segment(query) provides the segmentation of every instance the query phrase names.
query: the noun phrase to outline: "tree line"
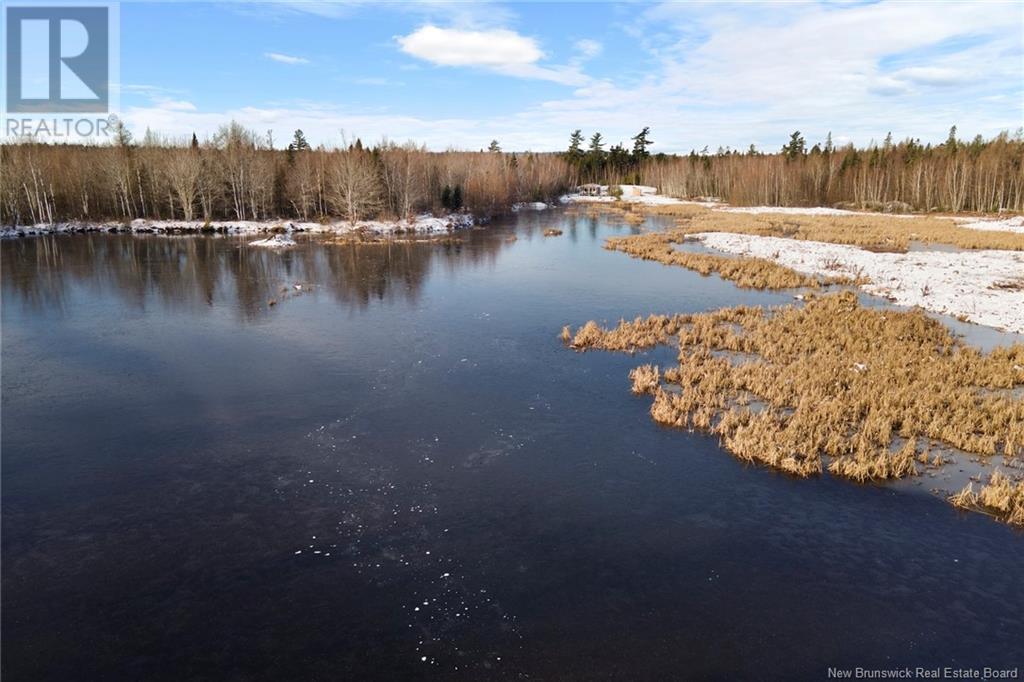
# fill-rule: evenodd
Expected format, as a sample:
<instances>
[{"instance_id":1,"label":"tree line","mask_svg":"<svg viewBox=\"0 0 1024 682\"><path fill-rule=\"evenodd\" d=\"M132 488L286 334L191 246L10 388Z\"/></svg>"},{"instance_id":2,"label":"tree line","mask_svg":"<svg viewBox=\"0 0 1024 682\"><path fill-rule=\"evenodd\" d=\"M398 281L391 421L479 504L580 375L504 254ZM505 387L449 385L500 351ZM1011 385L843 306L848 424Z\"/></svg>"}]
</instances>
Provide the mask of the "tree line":
<instances>
[{"instance_id":1,"label":"tree line","mask_svg":"<svg viewBox=\"0 0 1024 682\"><path fill-rule=\"evenodd\" d=\"M451 151L435 153L411 143L401 145L386 141L367 147L360 141L313 149L299 129L285 150L274 149L271 139L231 121L207 141L163 139L149 131L139 143L120 125L110 145L88 145L21 143L0 147L0 222L7 224L49 223L63 221L162 219L238 221L289 218L306 221L331 220L403 219L423 212L456 211L468 206L481 215L501 213L517 202L551 200L569 189L565 162L556 154L514 154Z\"/></svg>"},{"instance_id":2,"label":"tree line","mask_svg":"<svg viewBox=\"0 0 1024 682\"><path fill-rule=\"evenodd\" d=\"M1024 129L1012 135L1005 131L988 140L979 135L968 141L959 139L954 125L944 143L932 145L913 138L894 141L890 132L881 143L859 148L851 144L836 147L830 135L809 147L801 131L795 131L777 153L764 153L752 145L743 152L723 147L710 154L707 148L684 155L649 154L645 146L650 143L648 127L635 136L633 150L627 151L621 144L604 151L600 134L595 132L587 149L582 149L583 133L574 130L564 155L582 181L644 184L657 187L661 193L681 198L714 197L735 205L821 206L845 205L875 210L898 210L968 212L1024 211Z\"/></svg>"},{"instance_id":3,"label":"tree line","mask_svg":"<svg viewBox=\"0 0 1024 682\"><path fill-rule=\"evenodd\" d=\"M652 154L650 128L642 128L628 148L620 143L609 146L599 131L586 138L580 129L571 133L567 150L560 153L507 153L495 139L487 150L431 152L422 146L384 141L367 147L359 140L314 149L299 130L284 150L274 148L272 139L231 121L209 139L168 140L150 132L137 142L122 125L108 145L49 144L24 142L0 146L0 223L24 224L82 220L182 219L187 221L289 219L308 221L327 220L401 219L420 213L470 209L481 215L501 214L520 201L550 201L582 182L655 185L661 193L681 198L714 197L735 205L830 206L841 204L877 210L966 211L1024 211L1024 133L1002 133L990 139L960 140L954 127L942 144L923 144L914 138L895 142L889 134L881 144L835 146L830 136L810 146L798 130L778 152L726 149L693 151L683 155Z\"/></svg>"}]
</instances>

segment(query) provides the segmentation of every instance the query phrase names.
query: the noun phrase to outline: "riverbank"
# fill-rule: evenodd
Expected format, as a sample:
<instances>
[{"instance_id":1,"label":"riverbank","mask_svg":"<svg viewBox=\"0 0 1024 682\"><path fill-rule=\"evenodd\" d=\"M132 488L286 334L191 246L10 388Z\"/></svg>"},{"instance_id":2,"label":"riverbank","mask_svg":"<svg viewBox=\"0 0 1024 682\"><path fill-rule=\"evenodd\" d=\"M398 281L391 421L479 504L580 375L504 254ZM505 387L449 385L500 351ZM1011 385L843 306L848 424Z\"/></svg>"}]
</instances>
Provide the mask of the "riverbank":
<instances>
[{"instance_id":1,"label":"riverbank","mask_svg":"<svg viewBox=\"0 0 1024 682\"><path fill-rule=\"evenodd\" d=\"M362 232L380 235L421 234L439 234L474 226L478 221L471 213L461 212L441 215L422 214L410 219L389 221L344 221L312 222L281 220L239 221L213 221L153 220L139 219L128 222L71 222L0 228L0 238L15 238L59 234L92 233L161 234L215 234L238 235L291 234L301 233L339 236Z\"/></svg>"},{"instance_id":2,"label":"riverbank","mask_svg":"<svg viewBox=\"0 0 1024 682\"><path fill-rule=\"evenodd\" d=\"M562 204L596 205L609 209L622 207L631 214L664 213L663 207L680 207L678 226L667 231L642 233L608 240L607 247L640 258L717 274L745 288L775 289L835 282L853 283L866 292L905 306L915 306L940 314L1018 334L1024 333L1024 216L941 216L914 214L886 214L825 207L732 207L713 200L687 201L656 195L654 187L624 186L621 198L606 196L563 195ZM696 242L703 252L693 253L691 246Z\"/></svg>"}]
</instances>

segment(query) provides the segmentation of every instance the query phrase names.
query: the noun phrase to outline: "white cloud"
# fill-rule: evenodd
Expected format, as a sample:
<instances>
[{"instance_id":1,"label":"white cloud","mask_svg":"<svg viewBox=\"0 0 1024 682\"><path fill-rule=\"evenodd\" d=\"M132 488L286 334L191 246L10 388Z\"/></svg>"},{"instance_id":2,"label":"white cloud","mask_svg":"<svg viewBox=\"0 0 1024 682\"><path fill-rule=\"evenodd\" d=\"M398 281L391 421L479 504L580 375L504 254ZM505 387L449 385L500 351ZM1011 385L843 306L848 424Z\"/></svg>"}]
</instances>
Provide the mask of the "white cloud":
<instances>
[{"instance_id":1,"label":"white cloud","mask_svg":"<svg viewBox=\"0 0 1024 682\"><path fill-rule=\"evenodd\" d=\"M590 39L580 39L574 44L574 48L581 58L586 59L590 59L600 54L603 50L603 46L600 42Z\"/></svg>"},{"instance_id":2,"label":"white cloud","mask_svg":"<svg viewBox=\"0 0 1024 682\"><path fill-rule=\"evenodd\" d=\"M281 63L293 65L306 64L310 63L307 58L275 52L265 52L264 56L269 59Z\"/></svg>"},{"instance_id":3,"label":"white cloud","mask_svg":"<svg viewBox=\"0 0 1024 682\"><path fill-rule=\"evenodd\" d=\"M405 36L395 37L401 50L405 53L436 65L456 67L474 67L484 69L508 76L552 81L558 83L577 86L585 84L590 80L578 70L578 65L545 65L539 63L545 55L534 39L506 29L470 30L455 28L442 28L428 24Z\"/></svg>"},{"instance_id":4,"label":"white cloud","mask_svg":"<svg viewBox=\"0 0 1024 682\"><path fill-rule=\"evenodd\" d=\"M170 111L189 112L197 111L197 107L192 102L184 100L158 99L157 102L157 106L161 109Z\"/></svg>"},{"instance_id":5,"label":"white cloud","mask_svg":"<svg viewBox=\"0 0 1024 682\"><path fill-rule=\"evenodd\" d=\"M532 38L522 36L512 31L502 29L479 31L440 28L432 25L426 25L406 36L400 36L397 40L403 52L438 65L453 66L478 66L500 68L533 64L543 58L543 53Z\"/></svg>"},{"instance_id":6,"label":"white cloud","mask_svg":"<svg viewBox=\"0 0 1024 682\"><path fill-rule=\"evenodd\" d=\"M970 81L970 75L956 69L933 66L903 68L893 74L895 78L930 86L952 86Z\"/></svg>"}]
</instances>

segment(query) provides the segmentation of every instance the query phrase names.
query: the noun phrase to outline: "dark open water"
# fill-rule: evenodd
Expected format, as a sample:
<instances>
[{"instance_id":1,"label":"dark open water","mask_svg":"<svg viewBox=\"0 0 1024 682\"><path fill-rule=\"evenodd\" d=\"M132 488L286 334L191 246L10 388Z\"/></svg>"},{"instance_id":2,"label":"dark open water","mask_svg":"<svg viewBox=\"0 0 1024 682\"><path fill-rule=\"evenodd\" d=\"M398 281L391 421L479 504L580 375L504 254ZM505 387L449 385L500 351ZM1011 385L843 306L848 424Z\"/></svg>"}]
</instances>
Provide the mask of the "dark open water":
<instances>
[{"instance_id":1,"label":"dark open water","mask_svg":"<svg viewBox=\"0 0 1024 682\"><path fill-rule=\"evenodd\" d=\"M603 238L628 228L548 212L464 234L464 243L358 247L309 244L281 253L242 248L240 239L76 236L2 243L2 670L4 680L193 679L823 679L829 667L1024 666L1024 536L981 515L961 515L938 497L829 480L800 481L736 462L706 436L658 428L646 415L650 400L631 396L626 374L641 358L565 351L555 337L563 324L657 312L696 311L740 303L781 304L790 295L741 292L728 283L602 250ZM558 224L566 235L543 239L540 229ZM282 296L278 291L297 282L309 293Z\"/></svg>"}]
</instances>

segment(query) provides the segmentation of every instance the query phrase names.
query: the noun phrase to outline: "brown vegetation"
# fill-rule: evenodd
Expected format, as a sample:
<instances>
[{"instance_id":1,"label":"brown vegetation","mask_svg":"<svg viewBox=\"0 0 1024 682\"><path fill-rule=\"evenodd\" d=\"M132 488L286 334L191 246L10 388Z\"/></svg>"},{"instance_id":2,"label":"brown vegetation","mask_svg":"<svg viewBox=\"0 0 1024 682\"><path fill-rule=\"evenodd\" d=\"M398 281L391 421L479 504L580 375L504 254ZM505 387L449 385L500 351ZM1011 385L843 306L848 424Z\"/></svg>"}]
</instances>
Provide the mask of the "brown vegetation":
<instances>
[{"instance_id":1,"label":"brown vegetation","mask_svg":"<svg viewBox=\"0 0 1024 682\"><path fill-rule=\"evenodd\" d=\"M727 232L808 240L854 245L873 250L905 252L912 241L948 244L967 249L1024 250L1024 234L1002 231L973 230L958 226L952 219L921 216L896 218L882 215L828 215L754 214L714 211L703 211L692 214L680 223L679 230L682 234L702 232Z\"/></svg>"},{"instance_id":2,"label":"brown vegetation","mask_svg":"<svg viewBox=\"0 0 1024 682\"><path fill-rule=\"evenodd\" d=\"M850 284L854 281L845 277L831 277L824 280L799 273L793 269L762 259L747 257L733 257L680 251L674 246L686 240L685 232L677 230L669 232L658 232L609 238L605 245L608 249L621 251L634 257L672 265L679 265L696 271L705 276L714 273L742 288L769 289L805 287L817 287L821 284Z\"/></svg>"},{"instance_id":3,"label":"brown vegetation","mask_svg":"<svg viewBox=\"0 0 1024 682\"><path fill-rule=\"evenodd\" d=\"M556 228L548 228L543 231L543 236L548 237L555 236L559 236L563 234L563 230Z\"/></svg>"},{"instance_id":4,"label":"brown vegetation","mask_svg":"<svg viewBox=\"0 0 1024 682\"><path fill-rule=\"evenodd\" d=\"M915 460L927 460L930 442L978 454L1019 460L1024 453L1024 401L1005 390L1024 385L1024 343L984 354L957 341L944 326L918 310L906 312L863 308L851 291L810 298L806 305L770 309L742 306L705 313L642 317L606 330L591 320L574 334L566 328L562 335L575 350L602 349L629 352L678 341L678 365L660 370L645 364L630 374L633 391L654 396L650 414L658 423L681 428L696 428L718 434L725 448L742 460L764 464L801 477L819 474L827 457L829 473L861 482L884 480L917 474ZM992 481L993 491L980 503L1018 518L1023 486L1008 492L1002 482Z\"/></svg>"},{"instance_id":5,"label":"brown vegetation","mask_svg":"<svg viewBox=\"0 0 1024 682\"><path fill-rule=\"evenodd\" d=\"M968 483L964 489L949 498L950 502L960 508L988 513L1013 525L1024 526L1024 480L1019 480L1015 483L997 469L991 475L988 483L984 485L979 493L974 492L973 483Z\"/></svg>"}]
</instances>

